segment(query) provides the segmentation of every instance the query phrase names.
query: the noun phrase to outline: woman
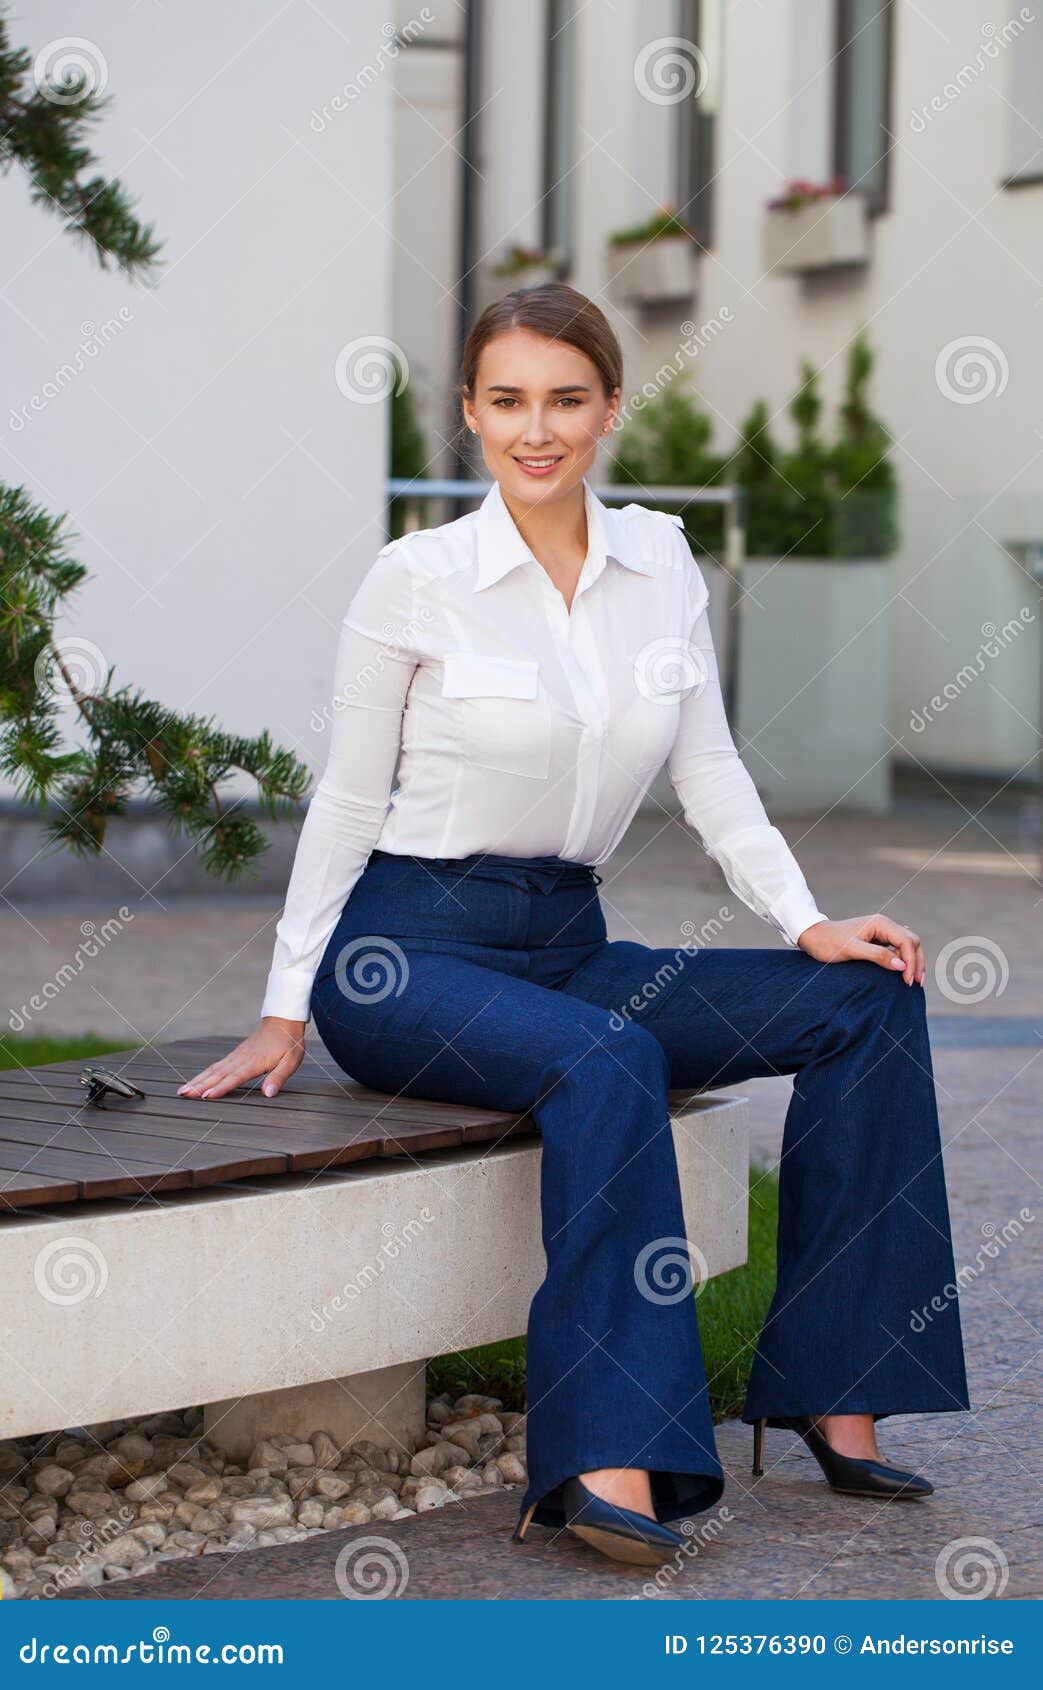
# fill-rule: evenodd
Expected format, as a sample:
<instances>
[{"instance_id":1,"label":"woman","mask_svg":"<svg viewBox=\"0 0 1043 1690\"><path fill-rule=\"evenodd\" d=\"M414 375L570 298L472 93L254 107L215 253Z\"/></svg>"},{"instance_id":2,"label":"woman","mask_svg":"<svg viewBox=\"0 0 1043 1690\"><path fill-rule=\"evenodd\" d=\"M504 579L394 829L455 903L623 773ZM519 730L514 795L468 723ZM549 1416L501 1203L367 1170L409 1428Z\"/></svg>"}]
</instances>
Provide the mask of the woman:
<instances>
[{"instance_id":1,"label":"woman","mask_svg":"<svg viewBox=\"0 0 1043 1690\"><path fill-rule=\"evenodd\" d=\"M180 1090L212 1099L260 1075L271 1097L301 1063L309 1011L328 1050L349 1075L377 1090L533 1113L542 1131L541 1224L548 1271L530 1306L527 1352L528 1479L516 1539L535 1521L572 1530L610 1556L654 1565L686 1543L666 1522L712 1506L722 1493L690 1276L681 1296L660 1292L655 1261L688 1254L668 1106L670 1087L728 1086L759 1074L796 1074L781 1160L777 1288L755 1354L742 1417L755 1425L755 1471L761 1469L765 1423L801 1433L835 1489L877 1497L927 1495L928 1481L884 1463L874 1422L887 1414L968 1408L957 1304L916 1334L907 1317L954 1276L924 997L925 956L917 933L880 914L831 919L822 913L739 758L723 712L704 583L676 518L638 507L606 508L585 479L620 410L620 345L600 310L575 290L556 282L506 295L474 324L462 360L460 400L495 484L476 512L385 545L352 599L339 638L328 764L305 816L257 1031ZM738 897L777 928L790 949L665 950L607 937L595 868L611 855L664 760L688 821Z\"/></svg>"}]
</instances>

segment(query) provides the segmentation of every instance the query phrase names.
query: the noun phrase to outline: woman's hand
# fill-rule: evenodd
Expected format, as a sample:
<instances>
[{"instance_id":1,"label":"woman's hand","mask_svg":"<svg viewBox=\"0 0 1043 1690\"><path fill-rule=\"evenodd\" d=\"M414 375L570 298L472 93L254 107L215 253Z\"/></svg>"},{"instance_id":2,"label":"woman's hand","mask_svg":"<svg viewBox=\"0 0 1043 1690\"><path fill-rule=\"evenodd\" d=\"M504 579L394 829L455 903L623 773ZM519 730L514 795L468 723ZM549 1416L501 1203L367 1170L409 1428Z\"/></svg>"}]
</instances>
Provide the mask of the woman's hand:
<instances>
[{"instance_id":1,"label":"woman's hand","mask_svg":"<svg viewBox=\"0 0 1043 1690\"><path fill-rule=\"evenodd\" d=\"M873 961L888 969L903 968L906 984L923 984L926 966L919 935L897 922L878 914L835 921L818 921L799 934L798 946L818 961L833 962L856 959Z\"/></svg>"},{"instance_id":2,"label":"woman's hand","mask_svg":"<svg viewBox=\"0 0 1043 1690\"><path fill-rule=\"evenodd\" d=\"M217 1098L263 1073L266 1077L261 1089L266 1096L274 1096L299 1066L305 1053L305 1022L266 1015L257 1029L224 1057L213 1063L179 1088L176 1095Z\"/></svg>"}]
</instances>

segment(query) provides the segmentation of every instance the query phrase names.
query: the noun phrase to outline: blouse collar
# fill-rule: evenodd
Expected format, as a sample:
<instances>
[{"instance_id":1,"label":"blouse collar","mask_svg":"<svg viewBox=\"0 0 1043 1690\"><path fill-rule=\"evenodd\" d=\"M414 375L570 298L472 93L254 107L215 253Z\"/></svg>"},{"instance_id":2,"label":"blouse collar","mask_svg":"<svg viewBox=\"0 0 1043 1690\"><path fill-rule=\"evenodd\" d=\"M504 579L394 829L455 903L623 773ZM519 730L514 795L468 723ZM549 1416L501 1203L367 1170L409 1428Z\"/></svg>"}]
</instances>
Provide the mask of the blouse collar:
<instances>
[{"instance_id":1,"label":"blouse collar","mask_svg":"<svg viewBox=\"0 0 1043 1690\"><path fill-rule=\"evenodd\" d=\"M499 580L517 565L527 560L535 561L504 500L499 483L495 481L477 509L477 569L473 589L477 591ZM624 523L621 512L606 505L595 493L585 476L583 480L590 552L595 561L594 575L599 575L609 557L635 572L647 575L654 574L654 564L643 555L640 526Z\"/></svg>"}]
</instances>

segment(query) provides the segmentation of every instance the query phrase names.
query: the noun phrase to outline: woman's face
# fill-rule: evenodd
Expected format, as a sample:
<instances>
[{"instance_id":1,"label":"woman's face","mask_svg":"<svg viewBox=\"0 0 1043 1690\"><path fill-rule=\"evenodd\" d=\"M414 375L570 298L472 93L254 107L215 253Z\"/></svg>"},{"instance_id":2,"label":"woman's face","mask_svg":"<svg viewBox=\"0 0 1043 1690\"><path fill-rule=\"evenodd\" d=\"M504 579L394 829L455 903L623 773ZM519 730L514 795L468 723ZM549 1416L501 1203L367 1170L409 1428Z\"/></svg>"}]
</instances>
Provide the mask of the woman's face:
<instances>
[{"instance_id":1,"label":"woman's face","mask_svg":"<svg viewBox=\"0 0 1043 1690\"><path fill-rule=\"evenodd\" d=\"M595 364L579 349L520 327L497 336L481 351L473 398L462 400L466 422L479 430L485 463L506 494L529 501L553 498L576 485L592 466L599 440L607 432L619 409L619 388L607 400Z\"/></svg>"}]
</instances>

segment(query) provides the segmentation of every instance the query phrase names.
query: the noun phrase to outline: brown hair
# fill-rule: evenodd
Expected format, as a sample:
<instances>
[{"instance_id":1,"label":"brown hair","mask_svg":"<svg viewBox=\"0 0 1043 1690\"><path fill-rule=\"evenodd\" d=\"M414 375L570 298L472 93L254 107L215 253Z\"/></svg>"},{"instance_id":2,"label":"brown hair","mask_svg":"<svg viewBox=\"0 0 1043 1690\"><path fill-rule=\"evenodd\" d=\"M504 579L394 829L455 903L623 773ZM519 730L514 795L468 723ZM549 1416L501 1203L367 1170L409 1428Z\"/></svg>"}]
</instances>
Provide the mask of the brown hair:
<instances>
[{"instance_id":1,"label":"brown hair","mask_svg":"<svg viewBox=\"0 0 1043 1690\"><path fill-rule=\"evenodd\" d=\"M623 381L623 359L619 340L603 312L588 297L564 282L556 280L514 290L489 305L472 325L463 348L456 389L457 397L473 397L481 353L494 337L516 328L523 328L575 347L589 358L597 370L607 399ZM472 438L465 424L456 442Z\"/></svg>"}]
</instances>

